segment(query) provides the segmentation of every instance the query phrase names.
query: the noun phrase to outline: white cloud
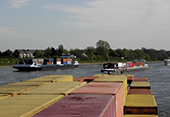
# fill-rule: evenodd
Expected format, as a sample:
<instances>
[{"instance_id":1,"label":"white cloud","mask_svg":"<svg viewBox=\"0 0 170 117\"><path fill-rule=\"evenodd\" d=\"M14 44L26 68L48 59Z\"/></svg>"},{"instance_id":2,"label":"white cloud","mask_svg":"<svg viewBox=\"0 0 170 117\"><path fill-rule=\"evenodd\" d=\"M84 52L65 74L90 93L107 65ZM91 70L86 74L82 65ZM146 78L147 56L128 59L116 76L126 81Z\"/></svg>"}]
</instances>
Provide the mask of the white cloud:
<instances>
[{"instance_id":1,"label":"white cloud","mask_svg":"<svg viewBox=\"0 0 170 117\"><path fill-rule=\"evenodd\" d=\"M73 19L64 23L67 25L80 28L83 29L95 29L115 31L128 31L132 30L132 31L136 30L145 31L146 29L149 31L159 30L162 30L169 27L170 15L170 9L169 4L170 6L170 1L168 0L115 0L97 0L93 1L87 2L86 1L85 6L73 6L55 5L49 6L45 8L56 10L60 10L73 14L69 18Z\"/></svg>"},{"instance_id":2,"label":"white cloud","mask_svg":"<svg viewBox=\"0 0 170 117\"><path fill-rule=\"evenodd\" d=\"M28 3L27 2L31 0L9 0L9 2L13 8L19 9L20 7L28 5Z\"/></svg>"}]
</instances>

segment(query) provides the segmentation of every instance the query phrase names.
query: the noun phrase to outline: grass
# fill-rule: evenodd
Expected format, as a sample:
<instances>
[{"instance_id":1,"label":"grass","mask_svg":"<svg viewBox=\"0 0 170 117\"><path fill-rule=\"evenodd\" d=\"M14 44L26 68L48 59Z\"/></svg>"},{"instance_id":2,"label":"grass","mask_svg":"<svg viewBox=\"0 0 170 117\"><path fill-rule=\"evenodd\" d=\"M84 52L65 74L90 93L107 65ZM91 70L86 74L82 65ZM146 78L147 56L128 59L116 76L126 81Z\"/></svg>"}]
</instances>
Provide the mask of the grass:
<instances>
[{"instance_id":1,"label":"grass","mask_svg":"<svg viewBox=\"0 0 170 117\"><path fill-rule=\"evenodd\" d=\"M10 66L16 64L18 61L18 59L5 58L1 59L0 57L0 66Z\"/></svg>"}]
</instances>

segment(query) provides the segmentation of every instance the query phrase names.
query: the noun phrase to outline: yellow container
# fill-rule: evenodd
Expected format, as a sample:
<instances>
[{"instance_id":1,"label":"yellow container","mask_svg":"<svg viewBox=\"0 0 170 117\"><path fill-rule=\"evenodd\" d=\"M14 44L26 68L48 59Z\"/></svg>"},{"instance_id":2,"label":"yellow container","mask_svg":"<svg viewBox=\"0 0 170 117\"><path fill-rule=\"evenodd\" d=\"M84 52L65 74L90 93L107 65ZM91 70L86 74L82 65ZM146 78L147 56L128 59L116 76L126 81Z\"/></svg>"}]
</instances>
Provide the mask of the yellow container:
<instances>
[{"instance_id":1,"label":"yellow container","mask_svg":"<svg viewBox=\"0 0 170 117\"><path fill-rule=\"evenodd\" d=\"M1 100L11 97L11 95L5 94L0 94L0 100Z\"/></svg>"},{"instance_id":2,"label":"yellow container","mask_svg":"<svg viewBox=\"0 0 170 117\"><path fill-rule=\"evenodd\" d=\"M40 77L28 80L24 81L27 82L52 82L65 81L73 81L73 75L48 75L46 76Z\"/></svg>"},{"instance_id":3,"label":"yellow container","mask_svg":"<svg viewBox=\"0 0 170 117\"><path fill-rule=\"evenodd\" d=\"M124 115L124 117L158 117L158 115Z\"/></svg>"},{"instance_id":4,"label":"yellow container","mask_svg":"<svg viewBox=\"0 0 170 117\"><path fill-rule=\"evenodd\" d=\"M3 117L27 117L31 116L40 111L64 97L63 95L19 95L9 98L0 101L0 116Z\"/></svg>"},{"instance_id":5,"label":"yellow container","mask_svg":"<svg viewBox=\"0 0 170 117\"><path fill-rule=\"evenodd\" d=\"M127 77L134 78L134 75L130 74L126 74Z\"/></svg>"},{"instance_id":6,"label":"yellow container","mask_svg":"<svg viewBox=\"0 0 170 117\"><path fill-rule=\"evenodd\" d=\"M1 86L0 87L0 94L4 93L5 94L18 95L16 94L22 93L29 90L42 86L52 83L50 82L26 82L22 81L24 82L18 82L14 83Z\"/></svg>"},{"instance_id":7,"label":"yellow container","mask_svg":"<svg viewBox=\"0 0 170 117\"><path fill-rule=\"evenodd\" d=\"M157 115L157 105L155 99L153 95L139 94L130 94L132 95L128 95L127 98L127 99L124 109L125 114L152 114Z\"/></svg>"},{"instance_id":8,"label":"yellow container","mask_svg":"<svg viewBox=\"0 0 170 117\"><path fill-rule=\"evenodd\" d=\"M0 88L0 94L7 94L16 95L20 93L22 93L26 91L31 90L38 87L34 86L23 86L25 85L21 86L11 86L13 85L9 86L10 85L6 86L5 84L5 86Z\"/></svg>"},{"instance_id":9,"label":"yellow container","mask_svg":"<svg viewBox=\"0 0 170 117\"><path fill-rule=\"evenodd\" d=\"M17 87L22 86L41 86L52 83L50 82L27 82L21 81L23 82L18 82L6 85L4 86L19 86Z\"/></svg>"},{"instance_id":10,"label":"yellow container","mask_svg":"<svg viewBox=\"0 0 170 117\"><path fill-rule=\"evenodd\" d=\"M33 95L40 94L49 94L47 95L52 94L59 94L68 95L70 93L83 86L87 83L85 82L54 82L54 83L43 86L26 92L23 94L35 94Z\"/></svg>"},{"instance_id":11,"label":"yellow container","mask_svg":"<svg viewBox=\"0 0 170 117\"><path fill-rule=\"evenodd\" d=\"M124 98L124 105L125 105L127 93L127 76L125 75L112 75L102 74L98 74L94 76L98 76L100 77L93 80L95 82L119 82L123 83Z\"/></svg>"},{"instance_id":12,"label":"yellow container","mask_svg":"<svg viewBox=\"0 0 170 117\"><path fill-rule=\"evenodd\" d=\"M150 83L148 82L132 82L130 86L130 88L149 88L150 90Z\"/></svg>"}]
</instances>

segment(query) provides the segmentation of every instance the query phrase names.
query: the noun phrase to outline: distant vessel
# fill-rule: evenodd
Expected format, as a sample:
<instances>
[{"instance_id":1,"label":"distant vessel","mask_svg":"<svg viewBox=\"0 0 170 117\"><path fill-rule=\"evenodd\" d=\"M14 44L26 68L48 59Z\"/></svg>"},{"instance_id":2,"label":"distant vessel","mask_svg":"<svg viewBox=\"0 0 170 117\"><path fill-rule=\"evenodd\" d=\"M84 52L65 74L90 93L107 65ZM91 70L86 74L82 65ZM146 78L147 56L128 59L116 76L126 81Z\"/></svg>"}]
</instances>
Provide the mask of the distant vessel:
<instances>
[{"instance_id":1,"label":"distant vessel","mask_svg":"<svg viewBox=\"0 0 170 117\"><path fill-rule=\"evenodd\" d=\"M117 72L123 70L127 71L131 70L135 70L140 69L147 68L150 66L144 62L146 61L144 60L136 60L133 62L128 62L124 63L120 62L114 63L104 63L103 65L103 69L102 67L101 72Z\"/></svg>"},{"instance_id":2,"label":"distant vessel","mask_svg":"<svg viewBox=\"0 0 170 117\"><path fill-rule=\"evenodd\" d=\"M60 58L56 59L57 58L41 59L22 59L18 62L20 63L12 66L12 67L19 70L20 71L28 71L43 70L53 70L60 69L75 68L79 66L79 65L78 61L75 61L70 58L70 56L61 56Z\"/></svg>"},{"instance_id":3,"label":"distant vessel","mask_svg":"<svg viewBox=\"0 0 170 117\"><path fill-rule=\"evenodd\" d=\"M170 59L164 59L164 64L168 66L169 64L170 66Z\"/></svg>"}]
</instances>

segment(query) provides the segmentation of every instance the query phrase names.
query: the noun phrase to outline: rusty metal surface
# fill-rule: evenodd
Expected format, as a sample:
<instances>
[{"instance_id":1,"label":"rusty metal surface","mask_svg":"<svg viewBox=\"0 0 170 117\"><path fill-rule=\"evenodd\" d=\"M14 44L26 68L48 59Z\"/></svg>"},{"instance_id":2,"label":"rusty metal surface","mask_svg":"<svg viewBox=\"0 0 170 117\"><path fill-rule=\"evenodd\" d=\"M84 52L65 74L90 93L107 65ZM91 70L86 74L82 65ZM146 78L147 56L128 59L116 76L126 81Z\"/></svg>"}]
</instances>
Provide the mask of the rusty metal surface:
<instances>
[{"instance_id":1,"label":"rusty metal surface","mask_svg":"<svg viewBox=\"0 0 170 117\"><path fill-rule=\"evenodd\" d=\"M140 88L142 89L137 89L133 88L135 89L130 89L128 93L129 94L152 94L151 91L151 89L145 89L147 88L144 89Z\"/></svg>"},{"instance_id":2,"label":"rusty metal surface","mask_svg":"<svg viewBox=\"0 0 170 117\"><path fill-rule=\"evenodd\" d=\"M72 94L74 95L69 95L65 97L56 103L52 105L40 112L33 116L34 117L71 117L82 117L80 116L87 117L97 117L101 116L106 117L108 114L109 116L110 117L115 117L116 107L115 108L116 103L115 101L115 97L111 95L104 95L86 94Z\"/></svg>"}]
</instances>

